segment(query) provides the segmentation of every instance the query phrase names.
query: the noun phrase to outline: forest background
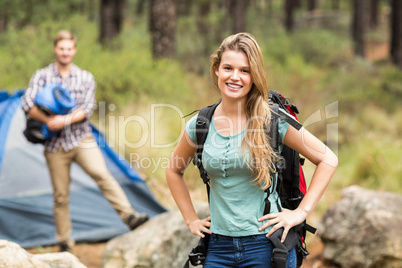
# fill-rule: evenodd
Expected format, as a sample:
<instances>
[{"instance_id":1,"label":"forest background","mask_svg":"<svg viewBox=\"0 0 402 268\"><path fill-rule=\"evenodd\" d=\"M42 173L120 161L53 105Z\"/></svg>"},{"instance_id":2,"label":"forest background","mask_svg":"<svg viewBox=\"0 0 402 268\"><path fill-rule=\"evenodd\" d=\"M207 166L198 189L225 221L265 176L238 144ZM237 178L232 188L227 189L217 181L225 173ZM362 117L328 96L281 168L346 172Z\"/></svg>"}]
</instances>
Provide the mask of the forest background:
<instances>
[{"instance_id":1,"label":"forest background","mask_svg":"<svg viewBox=\"0 0 402 268\"><path fill-rule=\"evenodd\" d=\"M0 0L0 88L12 91L26 88L32 73L54 61L51 41L59 29L71 30L78 35L78 52L73 63L95 74L98 106L91 121L105 133L107 140L142 176L160 202L169 209L176 209L166 183L164 169L189 117L181 117L219 100L219 94L210 81L209 72L209 57L219 45L223 38L240 29L254 35L262 50L270 89L277 90L289 97L300 110L299 119L307 129L329 145L339 157L339 167L329 187L310 220L315 225L326 209L340 198L341 189L353 184L374 190L402 193L402 140L399 133L402 128L402 72L391 58L389 48L391 42L390 33L391 1L362 1L368 11L369 2L377 2L378 16L374 24L365 16L363 53L356 50L356 39L351 36L356 0L314 1L314 7L309 6L310 1L254 0L244 1L242 25L235 25L240 19L224 5L241 1L187 1L183 0L163 1L175 7L173 49L167 54L156 54L152 8L157 0L95 1L74 0L62 1L38 0ZM119 31L111 37L102 36L102 5L108 2L122 2ZM206 202L205 189L194 166L190 165L185 177L195 202ZM292 12L292 26L286 24L287 3L296 3ZM306 163L305 172L309 179L313 171L311 163Z\"/></svg>"}]
</instances>

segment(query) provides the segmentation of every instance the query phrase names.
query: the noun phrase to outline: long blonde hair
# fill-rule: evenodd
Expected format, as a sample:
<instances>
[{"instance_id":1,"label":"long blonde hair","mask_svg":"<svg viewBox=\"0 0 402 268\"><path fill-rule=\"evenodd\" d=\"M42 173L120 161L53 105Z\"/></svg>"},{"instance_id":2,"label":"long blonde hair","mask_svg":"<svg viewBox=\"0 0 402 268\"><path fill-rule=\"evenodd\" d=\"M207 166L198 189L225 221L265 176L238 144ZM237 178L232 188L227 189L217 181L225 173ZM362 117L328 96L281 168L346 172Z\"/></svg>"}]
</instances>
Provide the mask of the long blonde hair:
<instances>
[{"instance_id":1,"label":"long blonde hair","mask_svg":"<svg viewBox=\"0 0 402 268\"><path fill-rule=\"evenodd\" d=\"M270 174L276 172L274 163L278 156L276 152L271 148L268 136L266 134L265 130L270 127L271 113L268 103L269 91L263 63L263 59L261 51L253 36L247 33L239 33L230 36L223 40L222 44L212 55L210 59L211 62L210 73L214 85L218 87L218 78L215 73L220 64L223 53L228 50L241 51L247 55L250 67L250 72L253 84L251 89L247 96L246 107L247 124L246 125L245 135L242 142L244 156L244 148L247 147L250 154L248 165L256 177L255 182L264 190L268 188L272 183Z\"/></svg>"}]
</instances>

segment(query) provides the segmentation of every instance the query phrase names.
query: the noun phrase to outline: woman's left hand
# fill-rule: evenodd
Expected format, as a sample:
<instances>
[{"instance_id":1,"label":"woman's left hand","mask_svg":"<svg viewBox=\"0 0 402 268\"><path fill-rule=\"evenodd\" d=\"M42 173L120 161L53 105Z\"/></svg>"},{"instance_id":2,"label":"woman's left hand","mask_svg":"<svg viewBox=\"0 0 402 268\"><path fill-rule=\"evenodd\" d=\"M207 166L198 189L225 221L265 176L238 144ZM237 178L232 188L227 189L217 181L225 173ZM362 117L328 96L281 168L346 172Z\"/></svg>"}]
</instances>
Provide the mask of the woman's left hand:
<instances>
[{"instance_id":1,"label":"woman's left hand","mask_svg":"<svg viewBox=\"0 0 402 268\"><path fill-rule=\"evenodd\" d=\"M299 209L293 210L283 209L283 211L278 213L266 214L257 220L260 221L269 220L258 229L261 231L272 225L274 227L268 232L266 236L268 237L272 234L277 230L283 227L284 229L281 240L282 244L283 243L289 231L292 227L297 225L303 222L307 218L307 213Z\"/></svg>"}]
</instances>

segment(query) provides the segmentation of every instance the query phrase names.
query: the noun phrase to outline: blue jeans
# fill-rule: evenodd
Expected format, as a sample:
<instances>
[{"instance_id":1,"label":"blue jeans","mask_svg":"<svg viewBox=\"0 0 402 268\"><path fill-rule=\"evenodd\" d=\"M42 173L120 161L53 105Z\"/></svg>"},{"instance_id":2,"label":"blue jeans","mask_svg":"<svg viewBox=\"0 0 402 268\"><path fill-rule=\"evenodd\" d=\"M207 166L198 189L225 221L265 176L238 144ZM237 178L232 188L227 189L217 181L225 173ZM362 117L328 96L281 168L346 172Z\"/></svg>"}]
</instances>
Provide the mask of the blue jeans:
<instances>
[{"instance_id":1,"label":"blue jeans","mask_svg":"<svg viewBox=\"0 0 402 268\"><path fill-rule=\"evenodd\" d=\"M241 237L233 237L211 234L206 261L203 268L221 268L225 267L242 268L271 268L271 260L273 247L264 234ZM289 252L289 255L287 261L287 268L295 268L297 264L296 252L294 248Z\"/></svg>"}]
</instances>

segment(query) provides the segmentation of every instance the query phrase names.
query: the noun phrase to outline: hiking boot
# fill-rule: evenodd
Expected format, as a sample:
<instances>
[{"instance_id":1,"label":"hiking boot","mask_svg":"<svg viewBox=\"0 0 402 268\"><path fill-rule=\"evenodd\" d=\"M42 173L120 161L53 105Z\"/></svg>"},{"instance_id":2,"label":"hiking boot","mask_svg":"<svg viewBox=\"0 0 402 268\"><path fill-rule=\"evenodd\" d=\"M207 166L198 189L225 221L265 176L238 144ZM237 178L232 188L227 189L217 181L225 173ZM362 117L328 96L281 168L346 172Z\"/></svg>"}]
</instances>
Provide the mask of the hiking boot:
<instances>
[{"instance_id":1,"label":"hiking boot","mask_svg":"<svg viewBox=\"0 0 402 268\"><path fill-rule=\"evenodd\" d=\"M59 242L59 252L71 252L72 249L71 248L68 244L67 242Z\"/></svg>"},{"instance_id":2,"label":"hiking boot","mask_svg":"<svg viewBox=\"0 0 402 268\"><path fill-rule=\"evenodd\" d=\"M133 230L135 229L147 221L148 221L149 217L147 214L143 214L133 215L133 214L128 217L127 224L131 230Z\"/></svg>"}]
</instances>

